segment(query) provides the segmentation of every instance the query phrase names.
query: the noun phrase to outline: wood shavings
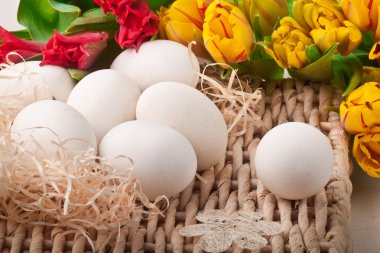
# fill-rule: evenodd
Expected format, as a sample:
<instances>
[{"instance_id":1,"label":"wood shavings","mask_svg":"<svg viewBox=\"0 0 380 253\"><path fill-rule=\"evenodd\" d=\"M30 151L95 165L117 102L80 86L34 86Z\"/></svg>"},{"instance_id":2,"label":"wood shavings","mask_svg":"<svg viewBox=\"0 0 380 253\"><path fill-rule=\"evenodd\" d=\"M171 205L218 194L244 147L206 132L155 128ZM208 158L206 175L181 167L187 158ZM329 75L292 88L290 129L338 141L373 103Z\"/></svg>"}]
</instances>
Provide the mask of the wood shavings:
<instances>
[{"instance_id":1,"label":"wood shavings","mask_svg":"<svg viewBox=\"0 0 380 253\"><path fill-rule=\"evenodd\" d=\"M249 128L256 124L263 125L261 118L256 113L259 109L260 105L259 102L262 98L261 91L260 89L253 91L248 82L241 82L237 76L237 71L228 65L224 66L231 69L231 74L229 79L224 82L218 78L215 67L221 64L219 63L209 63L203 68L203 72L199 74L201 78L200 87L201 91L209 97L213 101L223 114L227 125L230 136L236 137L245 134Z\"/></svg>"},{"instance_id":2,"label":"wood shavings","mask_svg":"<svg viewBox=\"0 0 380 253\"><path fill-rule=\"evenodd\" d=\"M152 207L151 203L147 202L145 197L138 190L137 183L131 172L125 177L116 176L112 168L105 163L99 161L100 157L96 157L93 150L75 154L64 153L55 161L40 159L32 154L26 153L17 153L17 147L11 149L15 145L4 138L1 138L0 154L2 158L2 185L6 192L5 198L3 195L1 210L5 216L20 223L32 224L36 221L43 221L48 222L55 219L60 225L71 227L78 226L86 228L105 229L113 229L125 225L131 221L132 216L137 212L142 212L143 203L139 204L139 200Z\"/></svg>"},{"instance_id":3,"label":"wood shavings","mask_svg":"<svg viewBox=\"0 0 380 253\"><path fill-rule=\"evenodd\" d=\"M63 226L80 232L89 239L87 232L88 228L118 233L123 226L129 226L137 219L141 219L145 213L163 213L156 207L156 203L151 203L141 191L140 186L132 174L133 167L125 177L117 176L113 168L103 159L97 156L94 150L90 149L80 153L71 153L63 147L63 143L57 144L58 150L56 160L49 160L38 156L38 152L32 153L23 151L22 144L13 142L10 137L10 129L17 110L17 98L8 97L4 99L0 98L0 200L0 218L24 224L51 226ZM157 203L163 199L167 202L165 197L157 199Z\"/></svg>"},{"instance_id":4,"label":"wood shavings","mask_svg":"<svg viewBox=\"0 0 380 253\"><path fill-rule=\"evenodd\" d=\"M261 213L243 211L239 211L231 214L221 210L212 210L200 213L195 217L199 221L204 223L202 224L188 225L180 230L180 234L183 236L201 236L201 237L196 244L206 252L221 252L226 250L233 244L243 249L257 250L266 246L268 242L264 236L273 236L281 233L281 226L279 223L267 221L260 221L263 217Z\"/></svg>"}]
</instances>

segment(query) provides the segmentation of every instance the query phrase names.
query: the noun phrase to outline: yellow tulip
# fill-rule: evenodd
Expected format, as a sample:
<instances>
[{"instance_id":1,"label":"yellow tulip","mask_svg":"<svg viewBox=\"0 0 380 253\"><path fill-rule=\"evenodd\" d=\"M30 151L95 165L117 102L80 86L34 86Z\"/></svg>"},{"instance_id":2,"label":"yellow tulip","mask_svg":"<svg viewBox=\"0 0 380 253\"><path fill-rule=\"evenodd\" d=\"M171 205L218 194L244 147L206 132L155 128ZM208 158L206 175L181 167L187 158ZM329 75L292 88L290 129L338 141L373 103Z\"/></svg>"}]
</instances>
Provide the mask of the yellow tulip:
<instances>
[{"instance_id":1,"label":"yellow tulip","mask_svg":"<svg viewBox=\"0 0 380 253\"><path fill-rule=\"evenodd\" d=\"M347 55L353 51L354 49L358 47L362 40L362 35L359 29L355 25L348 21L343 21L342 26L330 29L313 29L310 34L314 41L316 45L320 48L322 52L326 51L332 45L338 42L339 43L338 50L341 55Z\"/></svg>"},{"instance_id":2,"label":"yellow tulip","mask_svg":"<svg viewBox=\"0 0 380 253\"><path fill-rule=\"evenodd\" d=\"M238 63L247 60L253 48L254 42L254 35L249 23L243 12L237 7L223 0L221 1L213 1L207 8L205 14L205 20L203 26L203 37L205 46L207 50L216 62L225 63Z\"/></svg>"},{"instance_id":3,"label":"yellow tulip","mask_svg":"<svg viewBox=\"0 0 380 253\"><path fill-rule=\"evenodd\" d=\"M280 67L287 68L300 69L308 64L307 56L305 50L306 46L313 44L313 41L306 30L301 27L293 18L289 17L285 17L280 20L280 25L272 34L272 38L271 42L265 50L277 63Z\"/></svg>"},{"instance_id":4,"label":"yellow tulip","mask_svg":"<svg viewBox=\"0 0 380 253\"><path fill-rule=\"evenodd\" d=\"M379 62L380 58L380 42L376 42L372 47L369 54L369 59L372 60L378 60Z\"/></svg>"},{"instance_id":5,"label":"yellow tulip","mask_svg":"<svg viewBox=\"0 0 380 253\"><path fill-rule=\"evenodd\" d=\"M380 4L380 0L341 0L341 4L343 12L348 19L349 20L358 27L359 27L361 31L373 31L375 39L380 39L379 12Z\"/></svg>"},{"instance_id":6,"label":"yellow tulip","mask_svg":"<svg viewBox=\"0 0 380 253\"><path fill-rule=\"evenodd\" d=\"M259 20L260 26L261 31L264 36L271 35L273 31L275 26L283 16L284 17L288 15L288 9L286 0L243 0L243 4L242 8L243 8L246 15L249 19L253 27L255 15L259 16Z\"/></svg>"},{"instance_id":7,"label":"yellow tulip","mask_svg":"<svg viewBox=\"0 0 380 253\"><path fill-rule=\"evenodd\" d=\"M349 133L378 132L380 132L380 84L376 82L368 82L351 92L345 101L341 103L340 108L340 116L342 124Z\"/></svg>"},{"instance_id":8,"label":"yellow tulip","mask_svg":"<svg viewBox=\"0 0 380 253\"><path fill-rule=\"evenodd\" d=\"M361 133L356 135L355 135L353 147L352 151L353 155L360 166L370 177L380 178L380 133Z\"/></svg>"},{"instance_id":9,"label":"yellow tulip","mask_svg":"<svg viewBox=\"0 0 380 253\"><path fill-rule=\"evenodd\" d=\"M352 52L355 48L359 46L362 40L362 34L359 28L349 21L345 19L344 15L337 1L333 0L295 0L293 7L293 13L296 20L304 27L311 30L310 34L313 39L315 44L324 52L335 43L339 43L338 50L341 55L346 55Z\"/></svg>"},{"instance_id":10,"label":"yellow tulip","mask_svg":"<svg viewBox=\"0 0 380 253\"><path fill-rule=\"evenodd\" d=\"M163 39L167 39L175 41L187 46L189 42L194 41L198 41L202 38L202 34L205 8L204 4L202 0L176 0L169 8L161 7L158 15L160 19L159 32L159 37ZM201 43L197 43L195 50L197 55L202 54L202 49L203 45ZM205 51L204 47L203 51Z\"/></svg>"}]
</instances>

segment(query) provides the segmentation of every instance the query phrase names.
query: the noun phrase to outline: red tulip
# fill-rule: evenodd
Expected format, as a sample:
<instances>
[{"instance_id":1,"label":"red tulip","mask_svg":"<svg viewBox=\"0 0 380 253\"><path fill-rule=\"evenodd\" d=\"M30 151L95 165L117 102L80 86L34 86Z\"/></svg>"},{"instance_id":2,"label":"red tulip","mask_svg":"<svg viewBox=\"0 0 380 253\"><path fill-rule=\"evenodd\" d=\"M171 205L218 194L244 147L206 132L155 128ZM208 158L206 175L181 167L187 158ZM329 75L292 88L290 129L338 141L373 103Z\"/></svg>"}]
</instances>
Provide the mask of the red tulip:
<instances>
[{"instance_id":1,"label":"red tulip","mask_svg":"<svg viewBox=\"0 0 380 253\"><path fill-rule=\"evenodd\" d=\"M135 47L137 50L141 44L141 43L151 38L151 36L158 32L159 18L151 10L146 0L94 0L95 3L101 7L104 13L111 13L116 16L117 21L120 25L120 28L115 35L115 39L121 48Z\"/></svg>"},{"instance_id":2,"label":"red tulip","mask_svg":"<svg viewBox=\"0 0 380 253\"><path fill-rule=\"evenodd\" d=\"M0 63L6 62L7 56L10 52L14 52L20 55L21 57L14 55L9 55L9 60L14 63L19 62L23 60L22 58L26 59L42 53L42 49L45 44L41 42L35 41L30 41L21 39L9 32L7 30L0 26L0 37L1 41L0 48Z\"/></svg>"},{"instance_id":3,"label":"red tulip","mask_svg":"<svg viewBox=\"0 0 380 253\"><path fill-rule=\"evenodd\" d=\"M87 32L71 36L65 36L56 31L54 34L49 40L43 50L43 60L40 65L56 65L64 67L70 67L84 70L89 68L107 45L108 33L106 32Z\"/></svg>"}]
</instances>

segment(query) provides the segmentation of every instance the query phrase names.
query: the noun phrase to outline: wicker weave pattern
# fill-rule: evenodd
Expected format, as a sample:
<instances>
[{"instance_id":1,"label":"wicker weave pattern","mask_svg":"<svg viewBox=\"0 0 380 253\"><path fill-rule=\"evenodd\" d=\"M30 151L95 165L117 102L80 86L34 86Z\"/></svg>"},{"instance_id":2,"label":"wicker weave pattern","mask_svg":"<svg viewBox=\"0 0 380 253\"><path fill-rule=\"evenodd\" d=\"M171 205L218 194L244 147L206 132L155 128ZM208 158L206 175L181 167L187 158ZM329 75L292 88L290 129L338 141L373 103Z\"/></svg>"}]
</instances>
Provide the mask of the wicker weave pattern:
<instances>
[{"instance_id":1,"label":"wicker weave pattern","mask_svg":"<svg viewBox=\"0 0 380 253\"><path fill-rule=\"evenodd\" d=\"M350 233L351 206L350 201L352 186L349 179L350 169L346 136L339 124L339 114L325 110L325 105L338 105L340 96L330 85L308 84L300 81L286 80L281 83L271 82L265 84L265 97L262 101L263 107L256 112L263 118L264 125L252 126L245 135L237 138L230 138L225 160L201 175L204 180L196 180L176 198L172 199L164 217L151 215L134 227L122 229L118 242L114 235L104 232L89 231L98 252L145 252L202 252L193 244L198 238L184 238L179 235L179 229L183 226L196 223L195 216L200 210L221 209L231 212L241 209L264 212L264 220L281 221L283 233L270 239L270 244L259 252L334 252L339 253L352 252ZM315 196L307 200L297 201L290 201L282 199L269 192L255 177L254 160L256 148L262 136L270 128L288 121L306 122L318 128L331 138L335 155L334 173L326 188ZM50 228L41 226L21 225L8 221L0 221L0 249L4 252L61 252L65 251L78 252L91 251L91 247L82 235L65 230L59 227ZM240 249L233 248L231 252L244 252ZM264 84L256 82L257 88Z\"/></svg>"}]
</instances>

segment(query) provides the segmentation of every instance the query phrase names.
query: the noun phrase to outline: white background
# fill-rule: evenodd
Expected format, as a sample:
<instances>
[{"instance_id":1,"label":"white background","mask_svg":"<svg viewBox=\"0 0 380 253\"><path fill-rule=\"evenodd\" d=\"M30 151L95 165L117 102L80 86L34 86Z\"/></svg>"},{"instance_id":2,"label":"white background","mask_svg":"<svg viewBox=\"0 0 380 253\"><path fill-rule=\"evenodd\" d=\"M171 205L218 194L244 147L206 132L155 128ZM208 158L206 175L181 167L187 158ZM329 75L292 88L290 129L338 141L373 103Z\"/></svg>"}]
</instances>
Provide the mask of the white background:
<instances>
[{"instance_id":1,"label":"white background","mask_svg":"<svg viewBox=\"0 0 380 253\"><path fill-rule=\"evenodd\" d=\"M376 253L380 252L380 179L374 179L367 176L358 168L355 168L352 177L354 191L352 197L352 235L355 253ZM22 29L22 26L17 23L17 7L20 0L0 0L0 21L0 25L9 30L17 30Z\"/></svg>"},{"instance_id":2,"label":"white background","mask_svg":"<svg viewBox=\"0 0 380 253\"><path fill-rule=\"evenodd\" d=\"M17 23L17 11L19 0L0 0L0 6L2 6L0 9L0 25L4 27L5 29L10 30L20 30L24 28L21 25Z\"/></svg>"}]
</instances>

